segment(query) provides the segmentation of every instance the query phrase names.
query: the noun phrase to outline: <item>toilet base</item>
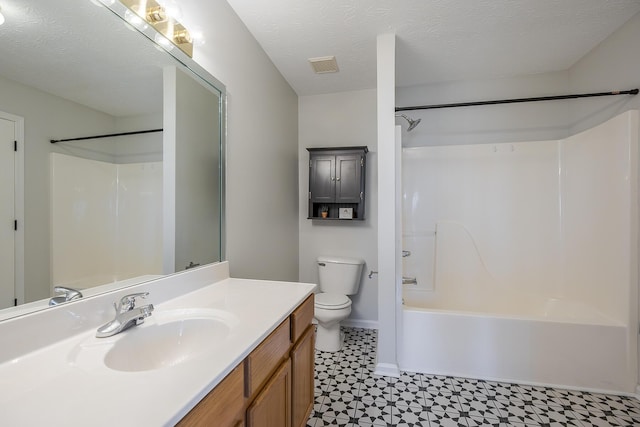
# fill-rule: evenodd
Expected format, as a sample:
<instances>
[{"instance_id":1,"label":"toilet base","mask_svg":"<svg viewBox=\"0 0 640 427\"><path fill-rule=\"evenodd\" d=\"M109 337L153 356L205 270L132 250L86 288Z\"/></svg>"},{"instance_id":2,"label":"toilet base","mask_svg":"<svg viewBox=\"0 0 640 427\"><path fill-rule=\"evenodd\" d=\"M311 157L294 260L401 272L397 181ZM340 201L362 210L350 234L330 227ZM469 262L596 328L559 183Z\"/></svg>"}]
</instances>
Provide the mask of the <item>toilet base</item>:
<instances>
[{"instance_id":1,"label":"toilet base","mask_svg":"<svg viewBox=\"0 0 640 427\"><path fill-rule=\"evenodd\" d=\"M320 324L317 325L315 347L317 350L329 352L336 352L341 350L344 339L344 334L340 330L340 323L336 322L335 324L329 327L325 327Z\"/></svg>"}]
</instances>

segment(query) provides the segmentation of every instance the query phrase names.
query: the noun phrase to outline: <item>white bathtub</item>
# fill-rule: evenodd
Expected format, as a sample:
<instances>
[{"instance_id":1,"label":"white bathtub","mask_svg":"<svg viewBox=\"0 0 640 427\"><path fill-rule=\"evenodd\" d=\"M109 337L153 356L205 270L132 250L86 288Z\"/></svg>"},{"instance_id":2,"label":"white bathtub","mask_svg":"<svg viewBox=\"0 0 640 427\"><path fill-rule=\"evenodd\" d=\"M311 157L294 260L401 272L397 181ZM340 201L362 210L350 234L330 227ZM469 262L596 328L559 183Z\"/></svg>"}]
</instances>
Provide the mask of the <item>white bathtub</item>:
<instances>
[{"instance_id":1,"label":"white bathtub","mask_svg":"<svg viewBox=\"0 0 640 427\"><path fill-rule=\"evenodd\" d=\"M530 309L524 310L521 303L505 304L499 310L495 305L485 312L480 304L474 308L467 306L464 310L421 307L419 293L415 296L405 290L405 304L403 308L403 331L399 345L399 363L402 370L414 372L543 385L549 385L595 391L631 393L636 388L635 363L629 340L630 332L624 324L600 314L595 310L579 303L565 303L559 300L549 300L544 304L525 304Z\"/></svg>"}]
</instances>

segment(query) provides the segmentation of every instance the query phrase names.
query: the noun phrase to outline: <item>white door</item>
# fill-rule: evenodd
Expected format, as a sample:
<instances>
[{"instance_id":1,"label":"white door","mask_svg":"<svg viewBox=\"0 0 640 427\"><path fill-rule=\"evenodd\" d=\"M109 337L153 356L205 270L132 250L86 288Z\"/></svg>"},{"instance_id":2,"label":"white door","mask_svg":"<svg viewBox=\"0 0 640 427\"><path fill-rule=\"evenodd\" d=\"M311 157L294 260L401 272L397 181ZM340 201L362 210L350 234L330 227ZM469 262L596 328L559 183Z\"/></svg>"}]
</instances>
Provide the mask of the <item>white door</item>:
<instances>
[{"instance_id":1,"label":"white door","mask_svg":"<svg viewBox=\"0 0 640 427\"><path fill-rule=\"evenodd\" d=\"M14 142L16 138L15 133L15 122L0 118L0 309L15 305L16 294L15 289L15 239L14 222L16 218L15 213L15 159Z\"/></svg>"}]
</instances>

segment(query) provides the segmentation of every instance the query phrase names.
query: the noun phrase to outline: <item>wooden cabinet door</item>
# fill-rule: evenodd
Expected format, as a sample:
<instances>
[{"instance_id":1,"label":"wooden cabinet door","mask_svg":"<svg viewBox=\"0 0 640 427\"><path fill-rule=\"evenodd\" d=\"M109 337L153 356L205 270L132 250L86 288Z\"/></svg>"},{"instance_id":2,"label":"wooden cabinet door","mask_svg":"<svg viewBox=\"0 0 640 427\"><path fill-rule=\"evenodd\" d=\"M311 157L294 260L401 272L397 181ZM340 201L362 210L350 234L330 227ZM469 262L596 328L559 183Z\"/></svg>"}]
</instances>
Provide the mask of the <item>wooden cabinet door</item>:
<instances>
[{"instance_id":1,"label":"wooden cabinet door","mask_svg":"<svg viewBox=\"0 0 640 427\"><path fill-rule=\"evenodd\" d=\"M288 358L274 374L247 410L246 423L247 427L291 427L291 362Z\"/></svg>"},{"instance_id":2,"label":"wooden cabinet door","mask_svg":"<svg viewBox=\"0 0 640 427\"><path fill-rule=\"evenodd\" d=\"M219 384L186 415L177 425L179 427L195 427L199 426L206 427L214 425L222 427L235 427L243 425L244 389L244 367L242 362Z\"/></svg>"},{"instance_id":3,"label":"wooden cabinet door","mask_svg":"<svg viewBox=\"0 0 640 427\"><path fill-rule=\"evenodd\" d=\"M318 203L330 203L334 201L335 195L335 176L336 172L335 167L335 155L312 155L310 162L309 190L311 193L311 201Z\"/></svg>"},{"instance_id":4,"label":"wooden cabinet door","mask_svg":"<svg viewBox=\"0 0 640 427\"><path fill-rule=\"evenodd\" d=\"M315 329L314 325L310 325L291 351L292 379L292 427L304 427L313 408L314 398L314 351Z\"/></svg>"},{"instance_id":5,"label":"wooden cabinet door","mask_svg":"<svg viewBox=\"0 0 640 427\"><path fill-rule=\"evenodd\" d=\"M336 155L336 180L335 203L360 203L361 181L362 171L361 156L357 154Z\"/></svg>"}]
</instances>

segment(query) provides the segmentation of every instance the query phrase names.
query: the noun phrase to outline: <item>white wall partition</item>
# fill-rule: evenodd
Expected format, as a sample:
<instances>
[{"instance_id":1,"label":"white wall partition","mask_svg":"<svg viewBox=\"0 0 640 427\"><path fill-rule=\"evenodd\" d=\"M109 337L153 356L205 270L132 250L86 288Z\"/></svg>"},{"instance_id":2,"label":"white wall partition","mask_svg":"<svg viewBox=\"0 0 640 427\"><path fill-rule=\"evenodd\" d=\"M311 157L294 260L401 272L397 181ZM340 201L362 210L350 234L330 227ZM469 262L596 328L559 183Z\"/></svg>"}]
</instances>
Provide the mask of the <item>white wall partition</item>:
<instances>
[{"instance_id":1,"label":"white wall partition","mask_svg":"<svg viewBox=\"0 0 640 427\"><path fill-rule=\"evenodd\" d=\"M630 155L637 144L629 134L630 122L637 120L635 111L623 114L595 128L564 140L404 149L403 169L404 201L403 233L404 249L413 252L404 262L404 276L418 276L418 285L406 287L425 291L425 297L437 306L439 301L452 299L473 304L487 295L508 299L514 296L532 298L560 298L589 304L611 318L628 324L631 275L637 260L631 258L630 248L634 245L632 207L637 197L634 176L638 160Z\"/></svg>"},{"instance_id":2,"label":"white wall partition","mask_svg":"<svg viewBox=\"0 0 640 427\"><path fill-rule=\"evenodd\" d=\"M51 286L64 285L79 288L87 288L147 274L160 274L162 270L162 221L160 217L162 194L162 163L118 165L53 153L51 157Z\"/></svg>"},{"instance_id":3,"label":"white wall partition","mask_svg":"<svg viewBox=\"0 0 640 427\"><path fill-rule=\"evenodd\" d=\"M564 272L565 294L568 299L592 304L605 313L623 323L629 322L630 306L630 286L637 267L637 256L633 256L637 239L635 227L637 219L633 213L637 204L637 158L638 110L617 116L596 127L569 138L562 143L562 219L564 251Z\"/></svg>"},{"instance_id":4,"label":"white wall partition","mask_svg":"<svg viewBox=\"0 0 640 427\"><path fill-rule=\"evenodd\" d=\"M430 257L430 264L435 259L436 231L439 252L437 287L444 280L456 287L467 276L486 285L498 284L529 290L541 283L551 286L557 278L557 254L547 248L557 246L559 228L557 142L546 142L405 149L404 164L404 249L412 251L412 256L405 258L405 263L420 263L421 252ZM454 291L448 288L438 288L437 291ZM408 245L410 239L415 241L416 245ZM414 274L425 275L419 271Z\"/></svg>"}]
</instances>

